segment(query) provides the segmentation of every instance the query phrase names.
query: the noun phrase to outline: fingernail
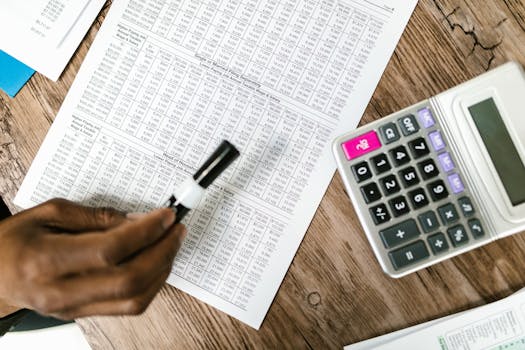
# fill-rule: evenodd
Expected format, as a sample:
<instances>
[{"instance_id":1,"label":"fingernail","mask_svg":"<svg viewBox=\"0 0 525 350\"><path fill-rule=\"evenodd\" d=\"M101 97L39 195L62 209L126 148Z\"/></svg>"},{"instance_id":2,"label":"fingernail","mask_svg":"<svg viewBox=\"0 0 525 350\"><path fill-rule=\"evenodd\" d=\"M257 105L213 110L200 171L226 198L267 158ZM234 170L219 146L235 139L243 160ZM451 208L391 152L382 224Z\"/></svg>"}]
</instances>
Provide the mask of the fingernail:
<instances>
[{"instance_id":1,"label":"fingernail","mask_svg":"<svg viewBox=\"0 0 525 350\"><path fill-rule=\"evenodd\" d=\"M168 209L162 209L163 212L164 210L164 214L162 224L164 229L166 230L172 226L175 222L175 218L176 218L175 214L172 210Z\"/></svg>"},{"instance_id":2,"label":"fingernail","mask_svg":"<svg viewBox=\"0 0 525 350\"><path fill-rule=\"evenodd\" d=\"M135 220L140 219L147 215L146 213L128 213L127 215L126 213L126 218L131 220Z\"/></svg>"}]
</instances>

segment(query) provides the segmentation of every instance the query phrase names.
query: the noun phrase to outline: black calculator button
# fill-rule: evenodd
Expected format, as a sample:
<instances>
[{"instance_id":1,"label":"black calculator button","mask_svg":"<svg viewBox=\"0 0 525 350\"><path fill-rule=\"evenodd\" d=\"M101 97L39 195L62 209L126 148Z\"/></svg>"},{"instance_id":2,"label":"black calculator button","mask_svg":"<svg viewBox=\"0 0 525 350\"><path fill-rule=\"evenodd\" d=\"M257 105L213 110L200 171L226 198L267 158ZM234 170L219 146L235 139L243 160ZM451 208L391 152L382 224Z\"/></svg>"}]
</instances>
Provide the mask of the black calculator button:
<instances>
[{"instance_id":1,"label":"black calculator button","mask_svg":"<svg viewBox=\"0 0 525 350\"><path fill-rule=\"evenodd\" d=\"M415 209L419 209L429 204L429 201L427 196L423 188L419 188L417 189L409 192L408 195L412 204Z\"/></svg>"},{"instance_id":2,"label":"black calculator button","mask_svg":"<svg viewBox=\"0 0 525 350\"><path fill-rule=\"evenodd\" d=\"M463 225L457 225L453 227L448 229L447 232L452 243L455 247L459 246L468 242L469 240L467 233Z\"/></svg>"},{"instance_id":3,"label":"black calculator button","mask_svg":"<svg viewBox=\"0 0 525 350\"><path fill-rule=\"evenodd\" d=\"M423 178L426 180L433 178L439 175L439 171L435 163L432 159L428 159L424 161L419 163L418 162L418 167Z\"/></svg>"},{"instance_id":4,"label":"black calculator button","mask_svg":"<svg viewBox=\"0 0 525 350\"><path fill-rule=\"evenodd\" d=\"M407 168L402 170L399 174L403 182L405 187L410 187L415 185L419 183L419 179L415 168L413 167L409 167Z\"/></svg>"},{"instance_id":5,"label":"black calculator button","mask_svg":"<svg viewBox=\"0 0 525 350\"><path fill-rule=\"evenodd\" d=\"M380 235L384 244L386 248L391 248L407 242L417 237L421 234L416 224L415 220L409 219L398 224L390 227L386 229L380 231Z\"/></svg>"},{"instance_id":6,"label":"black calculator button","mask_svg":"<svg viewBox=\"0 0 525 350\"><path fill-rule=\"evenodd\" d=\"M445 236L443 233L438 233L434 235L433 235L428 238L428 243L432 250L434 254L438 254L446 251L449 249L449 245Z\"/></svg>"},{"instance_id":7,"label":"black calculator button","mask_svg":"<svg viewBox=\"0 0 525 350\"><path fill-rule=\"evenodd\" d=\"M480 221L477 219L472 219L468 221L468 225L471 232L475 239L480 238L484 236L486 234L485 233Z\"/></svg>"},{"instance_id":8,"label":"black calculator button","mask_svg":"<svg viewBox=\"0 0 525 350\"><path fill-rule=\"evenodd\" d=\"M400 139L400 135L398 129L394 123L388 123L381 127L380 128L380 133L386 145L387 144L388 144L396 141Z\"/></svg>"},{"instance_id":9,"label":"black calculator button","mask_svg":"<svg viewBox=\"0 0 525 350\"><path fill-rule=\"evenodd\" d=\"M469 217L473 215L475 212L474 208L469 198L467 197L461 197L458 202L462 212L465 217Z\"/></svg>"},{"instance_id":10,"label":"black calculator button","mask_svg":"<svg viewBox=\"0 0 525 350\"><path fill-rule=\"evenodd\" d=\"M413 134L419 131L419 126L415 117L415 116L410 114L398 120L399 125L404 136L408 136Z\"/></svg>"},{"instance_id":11,"label":"black calculator button","mask_svg":"<svg viewBox=\"0 0 525 350\"><path fill-rule=\"evenodd\" d=\"M352 167L352 171L357 182L359 183L369 179L373 176L368 165L366 162L362 162L358 164L353 166Z\"/></svg>"},{"instance_id":12,"label":"black calculator button","mask_svg":"<svg viewBox=\"0 0 525 350\"><path fill-rule=\"evenodd\" d=\"M423 138L418 138L414 140L409 142L409 147L415 159L420 158L429 154L431 152L430 151L426 142Z\"/></svg>"},{"instance_id":13,"label":"black calculator button","mask_svg":"<svg viewBox=\"0 0 525 350\"><path fill-rule=\"evenodd\" d=\"M435 202L440 200L448 197L448 191L445 186L444 182L441 180L437 180L437 181L430 183L427 187L430 193L432 198Z\"/></svg>"},{"instance_id":14,"label":"black calculator button","mask_svg":"<svg viewBox=\"0 0 525 350\"><path fill-rule=\"evenodd\" d=\"M444 225L448 225L454 223L459 220L459 215L454 205L450 203L445 205L438 208L438 211L442 221Z\"/></svg>"},{"instance_id":15,"label":"black calculator button","mask_svg":"<svg viewBox=\"0 0 525 350\"><path fill-rule=\"evenodd\" d=\"M387 154L379 154L371 159L373 165L377 175L385 172L391 169L391 166L386 155Z\"/></svg>"},{"instance_id":16,"label":"black calculator button","mask_svg":"<svg viewBox=\"0 0 525 350\"><path fill-rule=\"evenodd\" d=\"M400 191L402 189L401 188L397 179L395 175L390 175L381 179L380 180L381 185L386 196L388 196L396 193Z\"/></svg>"},{"instance_id":17,"label":"black calculator button","mask_svg":"<svg viewBox=\"0 0 525 350\"><path fill-rule=\"evenodd\" d=\"M382 196L380 192L379 188L376 183L373 182L365 186L361 187L361 192L364 198L366 203L371 203L380 199Z\"/></svg>"},{"instance_id":18,"label":"black calculator button","mask_svg":"<svg viewBox=\"0 0 525 350\"><path fill-rule=\"evenodd\" d=\"M405 214L409 213L410 209L407 201L405 197L401 196L391 199L389 202L391 208L394 216L397 217L401 216Z\"/></svg>"},{"instance_id":19,"label":"black calculator button","mask_svg":"<svg viewBox=\"0 0 525 350\"><path fill-rule=\"evenodd\" d=\"M411 244L396 250L389 253L389 257L391 261L394 268L398 270L422 260L427 259L430 255L428 249L423 241L419 240Z\"/></svg>"},{"instance_id":20,"label":"black calculator button","mask_svg":"<svg viewBox=\"0 0 525 350\"><path fill-rule=\"evenodd\" d=\"M418 219L425 233L429 233L437 229L440 225L437 218L436 214L432 211L428 211L418 216Z\"/></svg>"},{"instance_id":21,"label":"black calculator button","mask_svg":"<svg viewBox=\"0 0 525 350\"><path fill-rule=\"evenodd\" d=\"M408 163L411 159L408 153L406 148L403 146L398 146L390 151L391 156L394 161L395 166L400 166Z\"/></svg>"},{"instance_id":22,"label":"black calculator button","mask_svg":"<svg viewBox=\"0 0 525 350\"><path fill-rule=\"evenodd\" d=\"M376 225L380 225L381 224L389 221L390 220L390 216L388 212L387 208L385 204L380 204L380 205L370 208L370 212L373 220Z\"/></svg>"}]
</instances>

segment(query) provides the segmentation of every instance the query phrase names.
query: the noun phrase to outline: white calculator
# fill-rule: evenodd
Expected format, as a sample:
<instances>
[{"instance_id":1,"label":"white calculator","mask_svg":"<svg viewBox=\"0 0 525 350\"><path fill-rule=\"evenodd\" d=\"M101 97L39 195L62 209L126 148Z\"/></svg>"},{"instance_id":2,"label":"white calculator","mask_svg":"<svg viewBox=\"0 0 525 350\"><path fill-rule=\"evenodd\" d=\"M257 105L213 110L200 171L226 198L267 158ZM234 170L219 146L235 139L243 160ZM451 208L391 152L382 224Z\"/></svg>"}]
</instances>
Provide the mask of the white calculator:
<instances>
[{"instance_id":1,"label":"white calculator","mask_svg":"<svg viewBox=\"0 0 525 350\"><path fill-rule=\"evenodd\" d=\"M525 229L525 72L519 64L510 62L445 92L341 136L334 141L333 149L340 174L369 241L384 271L392 277L398 278L493 241Z\"/></svg>"}]
</instances>

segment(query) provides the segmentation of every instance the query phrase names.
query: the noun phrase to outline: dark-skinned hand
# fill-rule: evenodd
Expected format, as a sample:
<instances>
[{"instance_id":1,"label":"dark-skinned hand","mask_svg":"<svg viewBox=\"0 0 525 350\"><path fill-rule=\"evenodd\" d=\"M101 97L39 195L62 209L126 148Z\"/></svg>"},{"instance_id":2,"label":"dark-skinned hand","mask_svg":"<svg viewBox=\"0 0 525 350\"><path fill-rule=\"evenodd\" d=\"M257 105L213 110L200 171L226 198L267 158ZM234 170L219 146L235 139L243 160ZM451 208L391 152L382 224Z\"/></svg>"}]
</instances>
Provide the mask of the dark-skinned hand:
<instances>
[{"instance_id":1,"label":"dark-skinned hand","mask_svg":"<svg viewBox=\"0 0 525 350\"><path fill-rule=\"evenodd\" d=\"M64 319L72 319L97 315L135 315L144 312L164 284L171 270L173 261L186 235L186 229L182 224L174 225L175 215L171 209L162 209L146 214L136 214L126 215L115 210L106 208L87 208L62 199L54 199L32 209L27 210L0 222L0 318L21 308L32 309L42 314Z\"/></svg>"}]
</instances>

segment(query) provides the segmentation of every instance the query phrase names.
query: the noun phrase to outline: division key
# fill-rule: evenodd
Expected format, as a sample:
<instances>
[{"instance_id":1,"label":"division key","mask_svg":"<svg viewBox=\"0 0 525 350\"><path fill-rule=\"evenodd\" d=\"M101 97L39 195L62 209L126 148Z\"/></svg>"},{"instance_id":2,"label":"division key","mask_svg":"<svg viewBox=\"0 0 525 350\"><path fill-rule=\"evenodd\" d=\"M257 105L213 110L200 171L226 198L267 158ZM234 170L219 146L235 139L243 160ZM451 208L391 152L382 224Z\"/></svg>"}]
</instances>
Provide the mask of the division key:
<instances>
[{"instance_id":1,"label":"division key","mask_svg":"<svg viewBox=\"0 0 525 350\"><path fill-rule=\"evenodd\" d=\"M407 266L427 258L430 256L428 249L423 241L420 240L411 244L390 252L389 255L391 261L395 269L399 270Z\"/></svg>"}]
</instances>

